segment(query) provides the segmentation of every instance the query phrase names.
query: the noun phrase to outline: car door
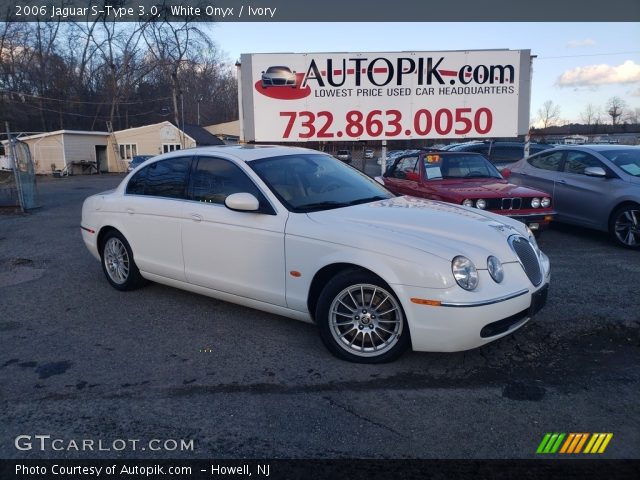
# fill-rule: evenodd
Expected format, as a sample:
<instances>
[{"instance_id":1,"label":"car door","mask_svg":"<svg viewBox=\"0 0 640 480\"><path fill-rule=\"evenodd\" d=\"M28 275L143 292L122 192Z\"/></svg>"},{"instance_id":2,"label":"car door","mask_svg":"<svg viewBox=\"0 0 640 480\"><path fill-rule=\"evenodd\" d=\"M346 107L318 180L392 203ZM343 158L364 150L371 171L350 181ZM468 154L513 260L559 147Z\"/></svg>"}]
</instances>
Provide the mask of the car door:
<instances>
[{"instance_id":1,"label":"car door","mask_svg":"<svg viewBox=\"0 0 640 480\"><path fill-rule=\"evenodd\" d=\"M610 207L607 198L609 194L611 182L608 178L588 176L583 172L589 167L599 167L607 171L607 167L596 157L587 152L575 150L570 150L566 152L562 170L558 173L555 184L554 200L559 220L591 227L597 227L602 223L601 219L608 216Z\"/></svg>"},{"instance_id":2,"label":"car door","mask_svg":"<svg viewBox=\"0 0 640 480\"><path fill-rule=\"evenodd\" d=\"M508 179L517 184L537 189L552 195L555 206L555 183L562 166L562 160L564 156L564 150L558 150L556 151L546 152L530 157L525 161L514 166Z\"/></svg>"},{"instance_id":3,"label":"car door","mask_svg":"<svg viewBox=\"0 0 640 480\"><path fill-rule=\"evenodd\" d=\"M420 170L418 160L418 155L405 157L398 160L394 166L384 178L385 186L394 193L400 195L420 196Z\"/></svg>"},{"instance_id":4,"label":"car door","mask_svg":"<svg viewBox=\"0 0 640 480\"><path fill-rule=\"evenodd\" d=\"M136 264L140 270L165 277L185 281L180 228L183 204L185 197L187 179L191 166L191 156L181 156L155 162L138 171L128 183L124 198L124 210L121 216L123 232L132 249Z\"/></svg>"},{"instance_id":5,"label":"car door","mask_svg":"<svg viewBox=\"0 0 640 480\"><path fill-rule=\"evenodd\" d=\"M185 202L182 223L182 241L186 278L189 283L216 290L285 307L285 279L284 234L288 213L276 213L263 194L243 169L230 160L220 158L201 156L195 161L189 184L189 201ZM251 193L260 201L261 213L229 210L223 203L228 195L241 192Z\"/></svg>"}]
</instances>

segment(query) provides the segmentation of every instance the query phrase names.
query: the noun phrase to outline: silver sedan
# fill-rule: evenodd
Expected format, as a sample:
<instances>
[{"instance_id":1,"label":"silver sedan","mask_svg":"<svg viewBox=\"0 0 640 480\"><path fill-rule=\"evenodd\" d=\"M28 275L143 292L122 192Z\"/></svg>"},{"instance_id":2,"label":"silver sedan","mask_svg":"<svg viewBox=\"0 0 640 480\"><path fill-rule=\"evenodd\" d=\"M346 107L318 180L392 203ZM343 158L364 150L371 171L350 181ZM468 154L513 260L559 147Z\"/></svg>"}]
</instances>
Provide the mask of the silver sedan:
<instances>
[{"instance_id":1,"label":"silver sedan","mask_svg":"<svg viewBox=\"0 0 640 480\"><path fill-rule=\"evenodd\" d=\"M514 183L539 189L552 193L558 221L609 232L613 240L624 247L640 249L640 146L604 145L560 146L531 156L516 163L501 173L506 176Z\"/></svg>"}]
</instances>

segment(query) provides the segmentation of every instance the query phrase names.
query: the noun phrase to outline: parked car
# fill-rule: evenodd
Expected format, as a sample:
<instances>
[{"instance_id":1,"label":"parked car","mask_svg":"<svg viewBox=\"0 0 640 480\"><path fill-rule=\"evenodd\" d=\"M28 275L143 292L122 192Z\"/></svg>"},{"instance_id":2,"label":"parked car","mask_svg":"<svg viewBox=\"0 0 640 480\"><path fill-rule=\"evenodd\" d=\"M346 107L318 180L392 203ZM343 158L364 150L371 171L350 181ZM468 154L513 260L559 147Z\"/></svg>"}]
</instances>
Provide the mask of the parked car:
<instances>
[{"instance_id":1,"label":"parked car","mask_svg":"<svg viewBox=\"0 0 640 480\"><path fill-rule=\"evenodd\" d=\"M504 179L496 168L480 154L444 151L446 152L415 152L403 155L397 158L381 179L383 184L394 193L444 201L490 211L498 214L507 215L526 224L537 234L548 226L554 215L551 196L543 191L517 186Z\"/></svg>"},{"instance_id":2,"label":"parked car","mask_svg":"<svg viewBox=\"0 0 640 480\"><path fill-rule=\"evenodd\" d=\"M127 170L129 172L133 171L133 170L139 166L147 160L153 157L153 155L137 155L133 157L129 163Z\"/></svg>"},{"instance_id":3,"label":"parked car","mask_svg":"<svg viewBox=\"0 0 640 480\"><path fill-rule=\"evenodd\" d=\"M479 153L484 156L500 170L503 168L524 158L524 148L525 144L521 142L517 142L484 141L482 142L470 142L454 145L447 148L447 151L458 152L470 152ZM530 143L529 155L531 155L553 147L553 145L534 143Z\"/></svg>"},{"instance_id":4,"label":"parked car","mask_svg":"<svg viewBox=\"0 0 640 480\"><path fill-rule=\"evenodd\" d=\"M374 153L375 153L373 149L365 149L364 154L364 158L367 159L373 159L374 157Z\"/></svg>"},{"instance_id":5,"label":"parked car","mask_svg":"<svg viewBox=\"0 0 640 480\"><path fill-rule=\"evenodd\" d=\"M351 151L344 149L340 150L338 150L335 156L337 159L347 163L351 163L352 159L352 156Z\"/></svg>"},{"instance_id":6,"label":"parked car","mask_svg":"<svg viewBox=\"0 0 640 480\"><path fill-rule=\"evenodd\" d=\"M296 72L291 70L288 66L270 66L267 70L262 72L261 77L261 84L262 88L283 86L296 87Z\"/></svg>"},{"instance_id":7,"label":"parked car","mask_svg":"<svg viewBox=\"0 0 640 480\"><path fill-rule=\"evenodd\" d=\"M205 147L163 154L127 176L115 190L91 196L83 203L81 229L84 243L101 265L108 282L119 291L133 290L150 280L280 315L317 324L324 344L338 357L355 362L376 363L393 360L409 347L422 351L456 351L477 347L510 333L522 326L545 304L549 279L549 261L523 223L485 211L410 197L396 197L369 177L324 153L301 148L250 146Z\"/></svg>"},{"instance_id":8,"label":"parked car","mask_svg":"<svg viewBox=\"0 0 640 480\"><path fill-rule=\"evenodd\" d=\"M640 248L640 146L606 145L593 145L583 146L573 145L571 146L559 146L522 160L504 171L511 181L518 184L553 192L555 208L558 221L609 232L611 238L621 246L632 248Z\"/></svg>"}]
</instances>

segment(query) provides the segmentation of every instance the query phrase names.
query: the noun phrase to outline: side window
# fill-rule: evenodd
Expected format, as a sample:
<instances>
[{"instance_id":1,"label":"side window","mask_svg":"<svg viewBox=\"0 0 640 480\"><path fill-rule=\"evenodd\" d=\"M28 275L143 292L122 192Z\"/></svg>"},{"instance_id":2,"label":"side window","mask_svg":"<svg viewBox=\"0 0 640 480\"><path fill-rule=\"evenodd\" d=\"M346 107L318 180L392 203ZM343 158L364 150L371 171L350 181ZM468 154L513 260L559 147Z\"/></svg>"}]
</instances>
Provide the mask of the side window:
<instances>
[{"instance_id":1,"label":"side window","mask_svg":"<svg viewBox=\"0 0 640 480\"><path fill-rule=\"evenodd\" d=\"M244 192L253 194L260 202L261 207L268 203L262 194L252 181L240 168L229 161L217 158L213 158L201 157L198 161L197 166L191 176L190 188L191 198L196 201L207 203L223 204L226 197L230 194Z\"/></svg>"},{"instance_id":2,"label":"side window","mask_svg":"<svg viewBox=\"0 0 640 480\"><path fill-rule=\"evenodd\" d=\"M410 157L406 157L399 160L394 169L391 176L400 179L415 181L419 180L418 160L418 156L412 156Z\"/></svg>"},{"instance_id":3,"label":"side window","mask_svg":"<svg viewBox=\"0 0 640 480\"><path fill-rule=\"evenodd\" d=\"M186 182L191 165L191 158L179 157L153 163L144 169L146 172L144 195L172 198L185 198L185 190Z\"/></svg>"},{"instance_id":4,"label":"side window","mask_svg":"<svg viewBox=\"0 0 640 480\"><path fill-rule=\"evenodd\" d=\"M545 170L555 171L559 171L562 157L564 152L562 151L558 151L556 152L552 152L531 157L527 160L530 165L537 168Z\"/></svg>"},{"instance_id":5,"label":"side window","mask_svg":"<svg viewBox=\"0 0 640 480\"><path fill-rule=\"evenodd\" d=\"M567 155L564 165L563 171L568 173L579 174L584 174L584 170L588 167L602 167L602 163L590 154L577 151L569 151Z\"/></svg>"},{"instance_id":6,"label":"side window","mask_svg":"<svg viewBox=\"0 0 640 480\"><path fill-rule=\"evenodd\" d=\"M140 195L144 195L144 191L146 182L146 175L149 167L137 171L134 175L130 180L127 185L126 194Z\"/></svg>"}]
</instances>

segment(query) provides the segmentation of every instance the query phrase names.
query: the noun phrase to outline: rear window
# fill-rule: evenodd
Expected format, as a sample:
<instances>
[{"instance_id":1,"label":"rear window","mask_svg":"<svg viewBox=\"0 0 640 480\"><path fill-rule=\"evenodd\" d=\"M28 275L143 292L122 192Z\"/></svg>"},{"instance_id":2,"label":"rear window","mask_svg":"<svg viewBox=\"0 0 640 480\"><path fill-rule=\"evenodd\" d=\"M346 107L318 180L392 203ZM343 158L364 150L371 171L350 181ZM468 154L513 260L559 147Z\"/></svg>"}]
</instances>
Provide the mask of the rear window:
<instances>
[{"instance_id":1,"label":"rear window","mask_svg":"<svg viewBox=\"0 0 640 480\"><path fill-rule=\"evenodd\" d=\"M132 177L127 186L126 193L131 194L163 197L168 198L185 198L186 179L191 165L191 158L174 158L153 163L139 171Z\"/></svg>"}]
</instances>

